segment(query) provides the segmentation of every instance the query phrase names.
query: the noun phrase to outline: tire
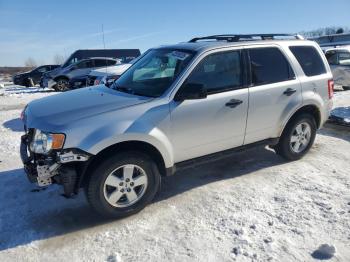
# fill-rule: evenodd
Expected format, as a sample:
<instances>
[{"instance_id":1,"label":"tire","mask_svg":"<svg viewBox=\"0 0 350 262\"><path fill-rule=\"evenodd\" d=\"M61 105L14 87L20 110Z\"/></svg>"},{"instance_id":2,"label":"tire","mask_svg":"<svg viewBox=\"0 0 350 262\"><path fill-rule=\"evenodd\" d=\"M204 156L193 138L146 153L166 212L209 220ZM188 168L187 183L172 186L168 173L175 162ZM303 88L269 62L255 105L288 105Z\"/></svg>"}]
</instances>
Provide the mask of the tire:
<instances>
[{"instance_id":1,"label":"tire","mask_svg":"<svg viewBox=\"0 0 350 262\"><path fill-rule=\"evenodd\" d=\"M278 144L274 148L277 154L283 157L288 160L292 161L297 160L303 157L310 149L314 142L317 128L315 120L313 116L309 114L302 114L291 119L285 128L280 139ZM304 132L297 132L301 130L300 129ZM293 139L295 142L290 141ZM301 145L298 147L298 143Z\"/></svg>"},{"instance_id":2,"label":"tire","mask_svg":"<svg viewBox=\"0 0 350 262\"><path fill-rule=\"evenodd\" d=\"M34 83L32 79L30 78L26 78L24 82L25 87L33 87L34 85Z\"/></svg>"},{"instance_id":3,"label":"tire","mask_svg":"<svg viewBox=\"0 0 350 262\"><path fill-rule=\"evenodd\" d=\"M343 90L347 91L350 90L350 86L342 86Z\"/></svg>"},{"instance_id":4,"label":"tire","mask_svg":"<svg viewBox=\"0 0 350 262\"><path fill-rule=\"evenodd\" d=\"M54 86L55 91L63 92L69 90L69 80L65 78L61 77L62 78L58 78L56 82L58 83Z\"/></svg>"},{"instance_id":5,"label":"tire","mask_svg":"<svg viewBox=\"0 0 350 262\"><path fill-rule=\"evenodd\" d=\"M91 175L85 189L86 196L89 203L96 212L105 217L112 218L119 218L129 216L142 210L148 204L152 201L159 189L161 178L157 167L153 160L146 155L138 152L128 151L127 152L119 153L107 159L97 166ZM129 176L130 181L127 180Z\"/></svg>"}]
</instances>

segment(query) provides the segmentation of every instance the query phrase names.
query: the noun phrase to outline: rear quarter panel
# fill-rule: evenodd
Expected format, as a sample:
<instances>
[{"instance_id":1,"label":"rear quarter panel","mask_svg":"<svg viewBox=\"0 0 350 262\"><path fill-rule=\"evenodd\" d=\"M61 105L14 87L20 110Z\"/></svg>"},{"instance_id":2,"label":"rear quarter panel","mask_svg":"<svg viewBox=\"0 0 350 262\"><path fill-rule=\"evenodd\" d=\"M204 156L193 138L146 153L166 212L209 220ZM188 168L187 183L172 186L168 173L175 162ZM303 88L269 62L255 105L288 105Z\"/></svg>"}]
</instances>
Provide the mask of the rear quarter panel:
<instances>
[{"instance_id":1,"label":"rear quarter panel","mask_svg":"<svg viewBox=\"0 0 350 262\"><path fill-rule=\"evenodd\" d=\"M333 99L329 99L328 88L328 80L334 79L333 78L330 67L320 47L315 42L307 41L302 41L298 42L294 42L285 47L289 54L294 66L293 66L299 80L301 84L302 92L302 103L300 107L295 110L296 111L303 107L303 106L312 105L316 106L319 109L321 118L321 127L328 118L333 105L332 100ZM323 62L326 69L326 73L319 75L309 77L305 75L299 63L293 54L289 49L289 46L313 46L318 52ZM285 126L291 116L296 112L292 112L285 121Z\"/></svg>"}]
</instances>

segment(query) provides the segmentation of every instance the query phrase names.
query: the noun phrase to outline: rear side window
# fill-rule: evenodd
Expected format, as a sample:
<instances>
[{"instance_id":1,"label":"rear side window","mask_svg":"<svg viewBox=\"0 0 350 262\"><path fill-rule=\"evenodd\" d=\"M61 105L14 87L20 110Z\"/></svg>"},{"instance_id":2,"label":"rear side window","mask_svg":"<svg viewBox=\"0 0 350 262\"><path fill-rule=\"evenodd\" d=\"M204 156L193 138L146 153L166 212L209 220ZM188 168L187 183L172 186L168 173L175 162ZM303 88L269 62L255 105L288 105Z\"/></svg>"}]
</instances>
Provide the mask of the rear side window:
<instances>
[{"instance_id":1,"label":"rear side window","mask_svg":"<svg viewBox=\"0 0 350 262\"><path fill-rule=\"evenodd\" d=\"M316 49L314 47L310 46L291 46L290 49L298 61L302 68L306 76L314 76L326 73L326 69L322 59L320 55Z\"/></svg>"},{"instance_id":2,"label":"rear side window","mask_svg":"<svg viewBox=\"0 0 350 262\"><path fill-rule=\"evenodd\" d=\"M290 80L295 78L294 73L289 63L279 49L274 47L270 47L268 48L263 48L249 49L249 54L251 66L251 71L252 83L254 86L279 82Z\"/></svg>"},{"instance_id":3,"label":"rear side window","mask_svg":"<svg viewBox=\"0 0 350 262\"><path fill-rule=\"evenodd\" d=\"M84 61L83 61L77 64L77 68L82 69L87 68L91 68L93 67L92 60L86 60Z\"/></svg>"}]
</instances>

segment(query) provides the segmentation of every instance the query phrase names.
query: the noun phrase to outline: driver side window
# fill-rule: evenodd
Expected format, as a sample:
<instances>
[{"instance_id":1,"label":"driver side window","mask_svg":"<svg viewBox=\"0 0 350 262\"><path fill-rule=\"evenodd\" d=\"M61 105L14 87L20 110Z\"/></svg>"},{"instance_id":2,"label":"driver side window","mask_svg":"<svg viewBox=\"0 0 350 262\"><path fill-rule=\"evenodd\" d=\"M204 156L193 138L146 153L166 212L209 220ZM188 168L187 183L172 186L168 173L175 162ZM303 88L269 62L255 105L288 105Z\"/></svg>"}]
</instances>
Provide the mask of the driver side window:
<instances>
[{"instance_id":1,"label":"driver side window","mask_svg":"<svg viewBox=\"0 0 350 262\"><path fill-rule=\"evenodd\" d=\"M190 75L186 81L188 83L195 84L199 86L203 86L207 91L208 94L213 94L231 90L238 89L242 86L242 79L241 58L240 51L232 51L213 54L206 57L197 65Z\"/></svg>"}]
</instances>

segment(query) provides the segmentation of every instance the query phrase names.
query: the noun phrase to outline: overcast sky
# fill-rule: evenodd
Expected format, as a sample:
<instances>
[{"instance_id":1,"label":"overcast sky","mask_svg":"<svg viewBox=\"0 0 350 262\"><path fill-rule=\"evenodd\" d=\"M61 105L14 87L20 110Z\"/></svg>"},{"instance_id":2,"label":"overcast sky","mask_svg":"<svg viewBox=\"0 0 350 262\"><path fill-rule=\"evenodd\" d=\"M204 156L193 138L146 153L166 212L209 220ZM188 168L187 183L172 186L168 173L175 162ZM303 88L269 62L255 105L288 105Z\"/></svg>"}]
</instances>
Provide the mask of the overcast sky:
<instances>
[{"instance_id":1,"label":"overcast sky","mask_svg":"<svg viewBox=\"0 0 350 262\"><path fill-rule=\"evenodd\" d=\"M124 1L90 1L84 0L36 1L0 0L0 66L21 66L28 57L34 58L39 64L52 63L56 54L67 56L76 49L93 48L103 48L102 33L102 23L104 27L106 48L140 48L142 52L153 46L184 41L196 36L229 33L290 33L330 26L350 26L350 0L335 0L331 1L309 0L286 0L280 1L262 0L217 0L213 1L195 0L184 0L168 1L160 0L136 1L132 0Z\"/></svg>"}]
</instances>

